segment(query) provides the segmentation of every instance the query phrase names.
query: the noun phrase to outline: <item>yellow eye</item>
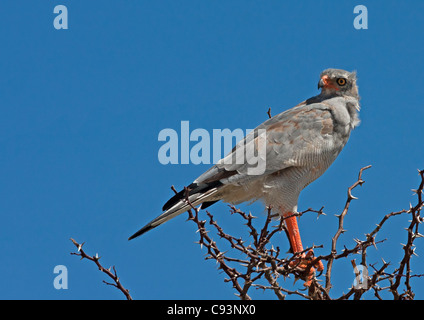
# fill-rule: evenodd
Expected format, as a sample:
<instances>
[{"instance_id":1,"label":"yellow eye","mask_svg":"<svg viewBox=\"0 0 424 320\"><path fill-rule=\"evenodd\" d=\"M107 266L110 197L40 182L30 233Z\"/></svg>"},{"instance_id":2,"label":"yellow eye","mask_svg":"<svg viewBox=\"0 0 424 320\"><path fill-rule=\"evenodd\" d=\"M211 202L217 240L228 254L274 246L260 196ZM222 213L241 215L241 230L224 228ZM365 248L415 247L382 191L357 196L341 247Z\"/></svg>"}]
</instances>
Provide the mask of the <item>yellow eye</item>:
<instances>
[{"instance_id":1,"label":"yellow eye","mask_svg":"<svg viewBox=\"0 0 424 320\"><path fill-rule=\"evenodd\" d=\"M337 80L337 84L340 86L344 86L346 83L346 79L344 78L338 78Z\"/></svg>"}]
</instances>

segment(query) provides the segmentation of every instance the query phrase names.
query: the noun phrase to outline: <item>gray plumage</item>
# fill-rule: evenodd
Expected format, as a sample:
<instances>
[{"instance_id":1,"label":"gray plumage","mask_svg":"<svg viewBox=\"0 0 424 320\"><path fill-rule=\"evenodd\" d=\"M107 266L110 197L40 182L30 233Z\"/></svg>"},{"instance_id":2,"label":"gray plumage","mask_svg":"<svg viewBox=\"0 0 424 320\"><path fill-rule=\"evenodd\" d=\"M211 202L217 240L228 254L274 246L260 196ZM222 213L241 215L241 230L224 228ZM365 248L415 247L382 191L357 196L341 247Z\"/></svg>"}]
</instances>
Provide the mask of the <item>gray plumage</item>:
<instances>
[{"instance_id":1,"label":"gray plumage","mask_svg":"<svg viewBox=\"0 0 424 320\"><path fill-rule=\"evenodd\" d=\"M356 73L337 69L327 69L321 73L318 88L322 89L320 94L305 101L267 120L251 132L224 158L199 177L190 185L188 194L182 190L169 200L163 207L163 213L128 239L132 239L190 209L186 201L187 196L193 207L204 203L203 208L219 200L233 204L261 200L281 215L290 212L297 212L297 203L300 192L309 184L321 176L337 157L347 142L351 132L359 123L359 97L356 82ZM257 174L258 163L249 158L249 153L252 159L257 156L263 164L262 170ZM264 129L266 134L260 134Z\"/></svg>"}]
</instances>

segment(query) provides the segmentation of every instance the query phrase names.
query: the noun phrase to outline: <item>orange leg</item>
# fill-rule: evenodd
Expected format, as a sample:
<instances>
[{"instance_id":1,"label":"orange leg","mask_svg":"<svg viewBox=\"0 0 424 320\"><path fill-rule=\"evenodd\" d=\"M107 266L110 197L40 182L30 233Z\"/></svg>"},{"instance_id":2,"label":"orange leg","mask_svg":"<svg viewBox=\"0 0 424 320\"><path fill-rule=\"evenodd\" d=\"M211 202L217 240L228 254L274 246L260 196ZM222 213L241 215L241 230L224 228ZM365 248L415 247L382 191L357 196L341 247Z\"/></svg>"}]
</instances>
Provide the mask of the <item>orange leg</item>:
<instances>
[{"instance_id":1,"label":"orange leg","mask_svg":"<svg viewBox=\"0 0 424 320\"><path fill-rule=\"evenodd\" d=\"M285 219L285 221L287 228L289 236L289 240L294 254L300 252L304 250L302 245L301 240L300 234L297 222L297 217L295 216L291 213L290 213L285 216L289 216L289 217Z\"/></svg>"},{"instance_id":2,"label":"orange leg","mask_svg":"<svg viewBox=\"0 0 424 320\"><path fill-rule=\"evenodd\" d=\"M299 230L297 222L297 217L292 214L294 213L288 213L283 216L288 217L285 221L287 227L289 240L294 254L304 251L302 244ZM294 265L297 265L302 268L306 269L308 265L307 262L303 262L302 260L312 258L313 254L312 249L305 255L303 252L300 263L294 263ZM305 286L310 286L311 282L315 269L311 266L309 275L307 277L307 282L305 282ZM323 271L324 267L321 261L319 261L314 265L318 271Z\"/></svg>"}]
</instances>

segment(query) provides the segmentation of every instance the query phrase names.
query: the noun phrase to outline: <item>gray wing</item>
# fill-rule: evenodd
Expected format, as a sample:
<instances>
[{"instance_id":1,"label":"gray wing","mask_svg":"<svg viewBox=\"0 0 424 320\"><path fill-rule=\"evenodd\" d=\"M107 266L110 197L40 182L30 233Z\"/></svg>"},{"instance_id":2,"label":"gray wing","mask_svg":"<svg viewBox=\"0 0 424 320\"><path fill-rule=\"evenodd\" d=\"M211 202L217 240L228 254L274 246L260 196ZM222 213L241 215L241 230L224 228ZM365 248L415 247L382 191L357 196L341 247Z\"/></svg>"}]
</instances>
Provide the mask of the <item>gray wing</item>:
<instances>
[{"instance_id":1,"label":"gray wing","mask_svg":"<svg viewBox=\"0 0 424 320\"><path fill-rule=\"evenodd\" d=\"M241 184L292 166L299 166L305 164L309 159L336 147L335 143L343 147L344 143L336 141L333 136L335 124L329 106L321 103L314 103L309 105L303 104L279 114L266 121L251 132L235 146L233 150L224 158L194 181L196 183L211 183L215 181L219 181L224 184Z\"/></svg>"},{"instance_id":2,"label":"gray wing","mask_svg":"<svg viewBox=\"0 0 424 320\"><path fill-rule=\"evenodd\" d=\"M334 134L337 128L328 105L321 103L308 104L303 103L298 106L284 112L266 121L255 129L239 142L233 150L224 158L194 181L186 190L182 190L167 201L163 207L164 212L130 237L132 239L152 229L195 206L205 203L205 207L217 201L212 197L224 186L230 184L242 185L247 182L292 166L301 166L312 159L319 160L319 155L335 149L339 144L341 148L345 144ZM186 197L192 204L187 204Z\"/></svg>"}]
</instances>

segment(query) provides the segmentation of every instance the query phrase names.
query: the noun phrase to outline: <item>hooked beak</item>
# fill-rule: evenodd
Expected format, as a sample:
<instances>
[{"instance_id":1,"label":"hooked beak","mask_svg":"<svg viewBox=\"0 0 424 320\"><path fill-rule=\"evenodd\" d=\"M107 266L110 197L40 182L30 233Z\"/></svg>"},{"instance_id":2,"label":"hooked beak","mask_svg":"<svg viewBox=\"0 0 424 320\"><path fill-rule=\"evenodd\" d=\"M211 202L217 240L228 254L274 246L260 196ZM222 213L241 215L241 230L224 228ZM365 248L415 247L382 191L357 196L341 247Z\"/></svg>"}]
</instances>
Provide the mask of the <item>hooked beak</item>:
<instances>
[{"instance_id":1,"label":"hooked beak","mask_svg":"<svg viewBox=\"0 0 424 320\"><path fill-rule=\"evenodd\" d=\"M320 80L318 84L318 89L322 88L327 89L333 89L337 91L340 89L336 87L331 80L328 75L324 75Z\"/></svg>"}]
</instances>

